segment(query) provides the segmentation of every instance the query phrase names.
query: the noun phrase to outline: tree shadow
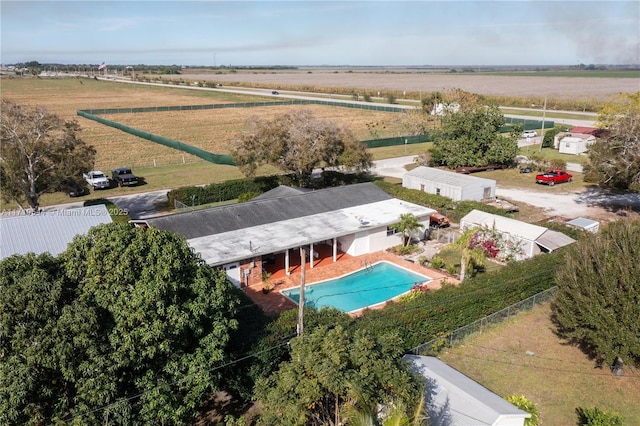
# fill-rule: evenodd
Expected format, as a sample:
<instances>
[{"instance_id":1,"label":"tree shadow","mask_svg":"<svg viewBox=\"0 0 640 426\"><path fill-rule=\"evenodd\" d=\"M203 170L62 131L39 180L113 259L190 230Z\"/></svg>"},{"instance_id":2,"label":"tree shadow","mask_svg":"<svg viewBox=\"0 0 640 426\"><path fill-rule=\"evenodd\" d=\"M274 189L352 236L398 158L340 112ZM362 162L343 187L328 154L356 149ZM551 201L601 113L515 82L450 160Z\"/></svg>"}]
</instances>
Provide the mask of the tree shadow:
<instances>
[{"instance_id":1,"label":"tree shadow","mask_svg":"<svg viewBox=\"0 0 640 426\"><path fill-rule=\"evenodd\" d=\"M609 212L617 214L621 216L625 216L630 212L640 212L640 194L636 193L604 189L594 185L585 188L583 192L578 195L576 202L583 205L601 208Z\"/></svg>"}]
</instances>

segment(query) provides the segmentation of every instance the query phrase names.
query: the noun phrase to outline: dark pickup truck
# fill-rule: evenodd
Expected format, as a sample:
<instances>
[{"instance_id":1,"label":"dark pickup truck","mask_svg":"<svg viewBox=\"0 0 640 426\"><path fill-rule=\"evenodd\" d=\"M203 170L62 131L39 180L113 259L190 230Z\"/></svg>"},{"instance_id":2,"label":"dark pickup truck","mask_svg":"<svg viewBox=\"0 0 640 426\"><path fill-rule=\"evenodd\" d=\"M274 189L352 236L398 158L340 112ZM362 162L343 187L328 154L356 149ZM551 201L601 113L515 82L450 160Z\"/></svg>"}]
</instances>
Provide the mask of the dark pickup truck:
<instances>
[{"instance_id":1,"label":"dark pickup truck","mask_svg":"<svg viewBox=\"0 0 640 426\"><path fill-rule=\"evenodd\" d=\"M127 168L118 168L113 170L112 171L112 179L116 182L118 186L122 187L123 186L133 186L138 184L138 178L132 173L131 169Z\"/></svg>"}]
</instances>

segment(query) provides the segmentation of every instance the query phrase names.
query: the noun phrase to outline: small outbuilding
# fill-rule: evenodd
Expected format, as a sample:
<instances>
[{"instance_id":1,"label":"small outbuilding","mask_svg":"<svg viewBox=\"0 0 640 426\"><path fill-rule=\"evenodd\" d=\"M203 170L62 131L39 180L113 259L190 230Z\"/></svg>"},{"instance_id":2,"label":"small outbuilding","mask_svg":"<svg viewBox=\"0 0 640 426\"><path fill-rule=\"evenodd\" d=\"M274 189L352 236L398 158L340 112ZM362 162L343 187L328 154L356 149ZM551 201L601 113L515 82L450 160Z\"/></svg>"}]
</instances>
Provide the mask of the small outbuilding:
<instances>
[{"instance_id":1,"label":"small outbuilding","mask_svg":"<svg viewBox=\"0 0 640 426\"><path fill-rule=\"evenodd\" d=\"M567 225L569 225L589 232L596 233L599 231L599 222L589 219L580 217L567 222Z\"/></svg>"},{"instance_id":2,"label":"small outbuilding","mask_svg":"<svg viewBox=\"0 0 640 426\"><path fill-rule=\"evenodd\" d=\"M571 133L558 133L554 138L554 147L562 153L578 155L588 151L589 147L595 143L596 137L592 134L569 132Z\"/></svg>"},{"instance_id":3,"label":"small outbuilding","mask_svg":"<svg viewBox=\"0 0 640 426\"><path fill-rule=\"evenodd\" d=\"M404 188L416 189L431 194L441 195L457 201L469 200L476 201L491 200L495 198L496 184L495 180L471 176L430 167L420 166L404 174L402 184Z\"/></svg>"},{"instance_id":4,"label":"small outbuilding","mask_svg":"<svg viewBox=\"0 0 640 426\"><path fill-rule=\"evenodd\" d=\"M468 377L434 357L411 355L406 355L402 358L408 362L411 369L424 378L425 388L425 402L431 424L435 426L471 425L476 426L523 426L525 422L531 415L515 406Z\"/></svg>"},{"instance_id":5,"label":"small outbuilding","mask_svg":"<svg viewBox=\"0 0 640 426\"><path fill-rule=\"evenodd\" d=\"M510 241L513 245L519 247L519 253L515 255L516 260L520 260L530 258L541 253L550 252L575 242L575 240L562 233L540 226L497 215L492 214L478 210L473 210L463 217L460 222L460 231L463 232L469 228L484 227L494 229L506 240Z\"/></svg>"}]
</instances>

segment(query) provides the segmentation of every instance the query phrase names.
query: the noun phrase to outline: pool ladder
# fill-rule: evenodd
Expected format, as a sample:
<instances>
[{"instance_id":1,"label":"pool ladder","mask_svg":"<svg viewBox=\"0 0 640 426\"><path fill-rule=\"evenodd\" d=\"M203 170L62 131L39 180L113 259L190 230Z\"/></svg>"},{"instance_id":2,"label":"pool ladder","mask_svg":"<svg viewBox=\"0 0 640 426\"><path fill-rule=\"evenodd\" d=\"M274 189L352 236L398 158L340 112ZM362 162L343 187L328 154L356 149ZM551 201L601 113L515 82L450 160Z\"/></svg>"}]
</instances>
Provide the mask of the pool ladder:
<instances>
[{"instance_id":1,"label":"pool ladder","mask_svg":"<svg viewBox=\"0 0 640 426\"><path fill-rule=\"evenodd\" d=\"M369 260L364 260L362 263L367 272L367 273L371 273L373 267Z\"/></svg>"}]
</instances>

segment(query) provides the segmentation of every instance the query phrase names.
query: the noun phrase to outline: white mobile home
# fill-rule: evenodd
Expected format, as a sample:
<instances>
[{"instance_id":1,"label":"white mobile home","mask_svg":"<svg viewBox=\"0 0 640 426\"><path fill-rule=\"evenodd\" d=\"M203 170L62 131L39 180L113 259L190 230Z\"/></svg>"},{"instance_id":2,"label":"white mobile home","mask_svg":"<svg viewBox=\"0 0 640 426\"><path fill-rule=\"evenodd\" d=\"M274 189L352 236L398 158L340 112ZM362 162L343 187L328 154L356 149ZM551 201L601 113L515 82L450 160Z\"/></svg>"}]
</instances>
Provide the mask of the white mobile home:
<instances>
[{"instance_id":1,"label":"white mobile home","mask_svg":"<svg viewBox=\"0 0 640 426\"><path fill-rule=\"evenodd\" d=\"M403 187L415 189L431 194L441 195L452 199L455 201L461 201L465 200L478 201L495 198L496 182L495 180L476 177L429 167L420 166L408 172L403 175Z\"/></svg>"}]
</instances>

